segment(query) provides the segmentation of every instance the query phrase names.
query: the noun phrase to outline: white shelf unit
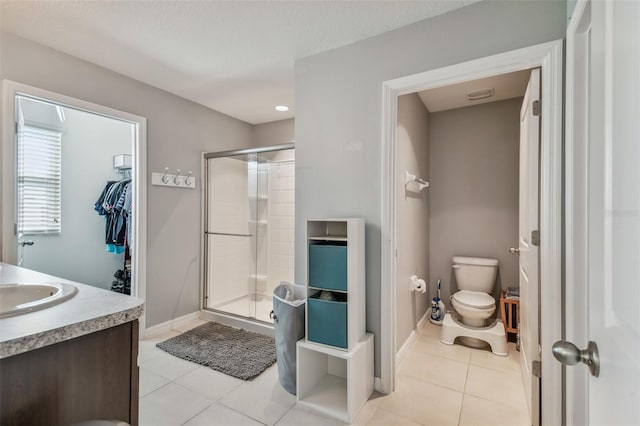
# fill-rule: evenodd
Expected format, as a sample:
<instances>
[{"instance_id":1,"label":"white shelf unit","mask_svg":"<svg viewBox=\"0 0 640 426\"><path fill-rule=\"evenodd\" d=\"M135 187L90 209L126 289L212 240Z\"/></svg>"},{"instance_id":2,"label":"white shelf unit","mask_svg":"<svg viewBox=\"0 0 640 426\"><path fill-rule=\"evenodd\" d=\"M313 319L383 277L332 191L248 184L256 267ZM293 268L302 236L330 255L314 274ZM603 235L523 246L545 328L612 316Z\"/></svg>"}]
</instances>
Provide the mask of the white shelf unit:
<instances>
[{"instance_id":1,"label":"white shelf unit","mask_svg":"<svg viewBox=\"0 0 640 426\"><path fill-rule=\"evenodd\" d=\"M367 333L362 338L351 350L347 352L322 345L300 340L297 344L297 401L301 404L309 407L319 412L347 423L351 423L374 390L374 366L373 362L374 340L372 333Z\"/></svg>"},{"instance_id":2,"label":"white shelf unit","mask_svg":"<svg viewBox=\"0 0 640 426\"><path fill-rule=\"evenodd\" d=\"M308 240L317 241L347 241L347 237L345 236L313 236L308 238L310 239Z\"/></svg>"},{"instance_id":3,"label":"white shelf unit","mask_svg":"<svg viewBox=\"0 0 640 426\"><path fill-rule=\"evenodd\" d=\"M329 219L307 219L307 248L306 252L307 290L306 341L328 346L335 349L349 351L356 345L365 334L366 327L365 304L365 227L363 218L333 218ZM346 268L341 257L343 270L333 275L322 272L323 278L328 281L313 282L313 260L310 265L310 253L313 246L329 249L330 259L323 263L323 272L335 266L335 258L331 258L333 248L343 249L340 255L344 257L344 248L346 248ZM337 300L324 300L318 297L321 292L330 292ZM347 333L341 344L331 340L337 333ZM317 315L319 307L326 308L328 312ZM335 277L341 284L335 285ZM322 333L326 339L317 336ZM315 321L310 327L310 319ZM325 330L318 329L326 326Z\"/></svg>"}]
</instances>

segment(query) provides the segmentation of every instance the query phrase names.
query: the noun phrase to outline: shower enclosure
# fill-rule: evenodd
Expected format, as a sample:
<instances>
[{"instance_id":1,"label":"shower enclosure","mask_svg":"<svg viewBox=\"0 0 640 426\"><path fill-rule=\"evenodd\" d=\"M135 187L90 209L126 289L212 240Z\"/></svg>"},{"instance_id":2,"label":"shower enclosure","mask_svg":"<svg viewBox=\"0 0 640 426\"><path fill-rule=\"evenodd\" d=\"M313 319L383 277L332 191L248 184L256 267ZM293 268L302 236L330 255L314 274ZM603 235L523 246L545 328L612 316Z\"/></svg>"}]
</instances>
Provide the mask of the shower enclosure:
<instances>
[{"instance_id":1,"label":"shower enclosure","mask_svg":"<svg viewBox=\"0 0 640 426\"><path fill-rule=\"evenodd\" d=\"M272 306L272 291L282 281L293 282L294 256L295 196L295 151L292 144L267 148L239 150L204 154L205 164L205 188L204 255L205 259L203 307L208 310L272 323L269 316Z\"/></svg>"}]
</instances>

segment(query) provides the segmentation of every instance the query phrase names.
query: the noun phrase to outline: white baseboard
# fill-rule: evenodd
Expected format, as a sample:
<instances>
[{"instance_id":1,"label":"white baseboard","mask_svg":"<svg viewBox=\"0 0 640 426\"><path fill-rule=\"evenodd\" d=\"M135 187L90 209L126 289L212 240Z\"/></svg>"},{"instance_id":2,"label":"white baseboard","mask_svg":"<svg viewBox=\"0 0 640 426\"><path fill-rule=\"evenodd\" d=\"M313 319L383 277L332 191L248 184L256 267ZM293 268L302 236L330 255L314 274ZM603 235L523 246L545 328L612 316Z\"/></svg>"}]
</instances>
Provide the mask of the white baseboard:
<instances>
[{"instance_id":1,"label":"white baseboard","mask_svg":"<svg viewBox=\"0 0 640 426\"><path fill-rule=\"evenodd\" d=\"M396 355L396 366L402 361L415 340L417 336L416 330L422 327L425 323L430 317L431 309L427 309L427 310L423 316L418 322L415 328L411 333L402 346L398 351Z\"/></svg>"},{"instance_id":2,"label":"white baseboard","mask_svg":"<svg viewBox=\"0 0 640 426\"><path fill-rule=\"evenodd\" d=\"M425 313L422 318L418 321L416 328L417 329L421 328L426 322L427 321L429 320L431 312L431 309L428 307Z\"/></svg>"},{"instance_id":3,"label":"white baseboard","mask_svg":"<svg viewBox=\"0 0 640 426\"><path fill-rule=\"evenodd\" d=\"M175 328L186 324L196 320L200 318L200 310L192 313L182 316L148 328L145 331L145 337L161 334Z\"/></svg>"}]
</instances>

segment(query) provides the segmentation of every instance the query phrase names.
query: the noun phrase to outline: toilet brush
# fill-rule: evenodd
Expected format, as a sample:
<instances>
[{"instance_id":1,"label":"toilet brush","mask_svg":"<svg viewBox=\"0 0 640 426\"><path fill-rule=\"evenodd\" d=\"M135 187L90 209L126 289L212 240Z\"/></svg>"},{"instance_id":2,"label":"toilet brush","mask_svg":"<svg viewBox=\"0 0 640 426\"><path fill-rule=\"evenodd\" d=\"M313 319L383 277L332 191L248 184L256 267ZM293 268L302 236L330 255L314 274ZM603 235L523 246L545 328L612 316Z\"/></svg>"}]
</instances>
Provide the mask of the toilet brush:
<instances>
[{"instance_id":1,"label":"toilet brush","mask_svg":"<svg viewBox=\"0 0 640 426\"><path fill-rule=\"evenodd\" d=\"M443 317L445 312L445 306L440 297L441 287L441 281L439 278L437 286L437 297L432 298L432 305L431 316L430 320L433 324L440 325L442 324Z\"/></svg>"}]
</instances>

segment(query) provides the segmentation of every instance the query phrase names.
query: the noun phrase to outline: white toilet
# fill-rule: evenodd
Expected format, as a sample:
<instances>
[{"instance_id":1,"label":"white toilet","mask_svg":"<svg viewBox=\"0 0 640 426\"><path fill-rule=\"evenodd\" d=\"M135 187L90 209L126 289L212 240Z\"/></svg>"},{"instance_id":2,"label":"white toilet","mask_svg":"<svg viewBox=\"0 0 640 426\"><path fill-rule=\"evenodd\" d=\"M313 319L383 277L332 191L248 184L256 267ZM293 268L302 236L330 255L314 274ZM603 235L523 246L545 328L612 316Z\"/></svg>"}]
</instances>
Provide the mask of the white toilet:
<instances>
[{"instance_id":1,"label":"white toilet","mask_svg":"<svg viewBox=\"0 0 640 426\"><path fill-rule=\"evenodd\" d=\"M441 342L446 344L453 345L456 338L460 337L467 346L483 347L485 342L489 344L493 353L502 356L507 356L507 344L504 326L501 322L494 319L488 323L496 309L496 301L490 294L494 287L497 273L498 261L494 259L455 256L452 260L454 273L459 290L451 296L451 302L459 317L448 313L443 320L441 336Z\"/></svg>"}]
</instances>

